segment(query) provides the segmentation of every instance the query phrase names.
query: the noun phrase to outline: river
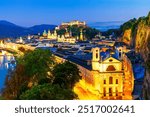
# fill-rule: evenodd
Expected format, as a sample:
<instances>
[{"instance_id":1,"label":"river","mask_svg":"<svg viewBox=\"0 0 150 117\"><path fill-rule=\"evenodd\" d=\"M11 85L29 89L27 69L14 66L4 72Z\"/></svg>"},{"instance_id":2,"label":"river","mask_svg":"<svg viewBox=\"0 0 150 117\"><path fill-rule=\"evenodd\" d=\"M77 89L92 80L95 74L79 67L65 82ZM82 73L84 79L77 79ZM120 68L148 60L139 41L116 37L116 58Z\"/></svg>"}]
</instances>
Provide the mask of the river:
<instances>
[{"instance_id":1,"label":"river","mask_svg":"<svg viewBox=\"0 0 150 117\"><path fill-rule=\"evenodd\" d=\"M7 75L8 71L9 70L14 68L14 65L12 64L11 63L12 60L14 60L14 56L10 56L4 55L6 56L0 56L0 89L2 89L4 87L5 79Z\"/></svg>"}]
</instances>

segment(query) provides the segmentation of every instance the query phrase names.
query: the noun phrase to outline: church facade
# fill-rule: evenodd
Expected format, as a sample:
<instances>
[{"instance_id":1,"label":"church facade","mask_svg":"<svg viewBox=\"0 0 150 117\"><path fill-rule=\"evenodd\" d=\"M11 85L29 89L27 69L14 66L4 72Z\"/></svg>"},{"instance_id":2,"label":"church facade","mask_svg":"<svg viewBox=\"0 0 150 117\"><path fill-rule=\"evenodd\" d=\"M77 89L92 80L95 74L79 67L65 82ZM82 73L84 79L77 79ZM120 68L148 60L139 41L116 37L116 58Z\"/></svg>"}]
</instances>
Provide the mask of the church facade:
<instances>
[{"instance_id":1,"label":"church facade","mask_svg":"<svg viewBox=\"0 0 150 117\"><path fill-rule=\"evenodd\" d=\"M92 65L92 69L90 70L87 69L79 65L80 66L78 66L81 72L82 78L82 79L79 83L78 82L74 88L74 90L78 95L80 100L89 99L108 99L117 100L115 99L121 100L123 99L128 100L132 99L132 94L134 83L134 77L132 69L132 65L130 61L126 56L127 55L121 55L120 59L117 59L111 55L105 59L98 53L100 53L100 49L98 48L93 48L92 51L92 59L91 63Z\"/></svg>"},{"instance_id":2,"label":"church facade","mask_svg":"<svg viewBox=\"0 0 150 117\"><path fill-rule=\"evenodd\" d=\"M102 50L98 47L92 49L92 58L90 62L90 64L91 68L89 69L86 67L73 61L70 61L77 65L81 73L82 79L75 85L74 90L74 91L78 96L80 100L90 100L88 99L95 100L130 100L132 99L132 95L134 83L134 77L132 69L132 65L130 61L125 54L124 55L122 51L119 51L122 53L118 53L118 58L114 57L113 54L108 55L110 56L104 57L100 54ZM56 58L60 61L58 62L63 62L66 60L60 57L58 57Z\"/></svg>"}]
</instances>

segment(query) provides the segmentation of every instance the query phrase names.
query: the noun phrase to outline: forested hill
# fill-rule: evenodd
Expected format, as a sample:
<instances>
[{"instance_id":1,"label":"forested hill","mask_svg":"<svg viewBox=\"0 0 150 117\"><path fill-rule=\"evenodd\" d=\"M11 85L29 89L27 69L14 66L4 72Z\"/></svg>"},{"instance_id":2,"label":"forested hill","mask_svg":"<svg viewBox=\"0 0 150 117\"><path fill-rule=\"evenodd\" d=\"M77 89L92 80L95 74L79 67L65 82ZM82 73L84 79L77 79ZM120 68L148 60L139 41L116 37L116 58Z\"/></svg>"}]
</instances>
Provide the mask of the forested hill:
<instances>
[{"instance_id":1,"label":"forested hill","mask_svg":"<svg viewBox=\"0 0 150 117\"><path fill-rule=\"evenodd\" d=\"M0 38L13 38L21 36L24 36L30 34L34 34L41 33L45 30L49 30L49 29L51 30L55 28L57 26L55 25L50 25L44 24L40 25L36 25L32 27L27 27L29 28L25 27L19 26L10 22L2 20L0 22Z\"/></svg>"}]
</instances>

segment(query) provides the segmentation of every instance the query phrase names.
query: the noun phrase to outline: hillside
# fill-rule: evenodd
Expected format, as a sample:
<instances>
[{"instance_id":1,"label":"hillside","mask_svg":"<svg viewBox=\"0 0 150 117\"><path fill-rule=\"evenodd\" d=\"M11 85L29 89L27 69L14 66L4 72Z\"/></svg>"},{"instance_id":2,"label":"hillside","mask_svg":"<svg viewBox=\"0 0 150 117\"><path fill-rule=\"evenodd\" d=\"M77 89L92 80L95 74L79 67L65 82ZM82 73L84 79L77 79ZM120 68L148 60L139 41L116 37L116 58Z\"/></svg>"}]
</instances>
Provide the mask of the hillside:
<instances>
[{"instance_id":1,"label":"hillside","mask_svg":"<svg viewBox=\"0 0 150 117\"><path fill-rule=\"evenodd\" d=\"M139 19L135 19L135 18L125 23L121 26L122 34L123 32L122 41L131 46L135 48L136 52L139 52L142 56L144 58L146 69L147 67L146 75L144 81L144 89L143 91L145 99L150 99L150 89L149 91L150 87L150 11L149 14L145 17L140 17Z\"/></svg>"},{"instance_id":2,"label":"hillside","mask_svg":"<svg viewBox=\"0 0 150 117\"><path fill-rule=\"evenodd\" d=\"M0 38L15 38L20 36L24 36L30 34L34 34L41 33L45 30L49 30L49 29L51 30L55 28L57 26L55 25L50 25L44 24L40 25L36 25L32 27L26 28L28 27L22 27L14 24L7 21L2 20L1 22L0 20Z\"/></svg>"}]
</instances>

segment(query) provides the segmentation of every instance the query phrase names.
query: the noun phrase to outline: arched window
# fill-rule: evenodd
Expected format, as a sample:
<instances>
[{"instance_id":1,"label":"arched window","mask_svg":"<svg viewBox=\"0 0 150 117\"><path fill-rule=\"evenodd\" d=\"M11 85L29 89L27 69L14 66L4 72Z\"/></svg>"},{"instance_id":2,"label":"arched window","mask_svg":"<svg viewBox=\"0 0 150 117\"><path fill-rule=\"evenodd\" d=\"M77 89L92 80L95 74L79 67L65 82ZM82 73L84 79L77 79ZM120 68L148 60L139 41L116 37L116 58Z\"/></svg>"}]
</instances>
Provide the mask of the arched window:
<instances>
[{"instance_id":1,"label":"arched window","mask_svg":"<svg viewBox=\"0 0 150 117\"><path fill-rule=\"evenodd\" d=\"M113 65L109 65L106 71L116 71L115 67Z\"/></svg>"}]
</instances>

